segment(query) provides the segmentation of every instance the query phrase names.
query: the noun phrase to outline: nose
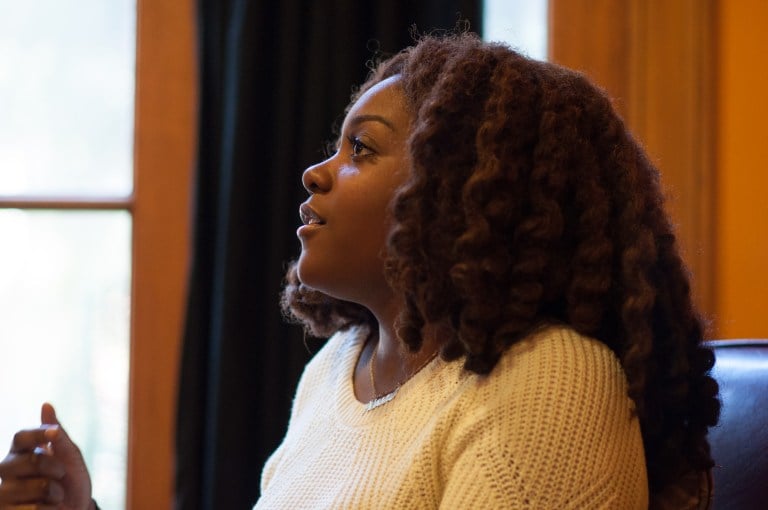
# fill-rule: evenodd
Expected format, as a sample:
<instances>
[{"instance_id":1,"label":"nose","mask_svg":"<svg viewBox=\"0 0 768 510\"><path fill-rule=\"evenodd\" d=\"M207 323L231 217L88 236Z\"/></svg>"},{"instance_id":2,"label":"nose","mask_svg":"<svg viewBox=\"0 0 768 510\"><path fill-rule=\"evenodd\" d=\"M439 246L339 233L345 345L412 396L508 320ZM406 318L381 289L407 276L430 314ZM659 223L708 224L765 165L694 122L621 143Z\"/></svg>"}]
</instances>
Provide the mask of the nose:
<instances>
[{"instance_id":1,"label":"nose","mask_svg":"<svg viewBox=\"0 0 768 510\"><path fill-rule=\"evenodd\" d=\"M305 189L311 194L326 192L330 190L332 183L332 178L331 173L328 167L331 158L309 167L302 173L302 183Z\"/></svg>"}]
</instances>

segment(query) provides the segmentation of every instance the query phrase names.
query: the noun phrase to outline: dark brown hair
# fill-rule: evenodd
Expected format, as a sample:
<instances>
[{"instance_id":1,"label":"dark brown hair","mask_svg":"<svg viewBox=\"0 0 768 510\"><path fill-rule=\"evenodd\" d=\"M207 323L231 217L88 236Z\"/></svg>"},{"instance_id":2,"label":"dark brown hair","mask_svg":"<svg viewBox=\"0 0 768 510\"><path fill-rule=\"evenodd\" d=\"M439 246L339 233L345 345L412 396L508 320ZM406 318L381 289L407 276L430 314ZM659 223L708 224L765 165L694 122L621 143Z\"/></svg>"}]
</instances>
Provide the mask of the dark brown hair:
<instances>
[{"instance_id":1,"label":"dark brown hair","mask_svg":"<svg viewBox=\"0 0 768 510\"><path fill-rule=\"evenodd\" d=\"M708 374L714 362L712 351L701 345L704 327L692 303L688 273L680 257L674 233L664 209L658 173L615 112L608 98L582 75L558 66L529 59L501 44L485 43L469 33L439 37L424 36L416 45L379 64L351 102L375 83L398 73L415 121L408 143L412 164L410 177L392 203L395 224L387 245L386 274L393 288L404 296L406 305L398 321L400 335L410 350L420 349L422 327L426 322L443 324L453 333L440 352L446 360L463 358L466 369L480 374L491 371L504 350L544 323L563 323L606 344L620 359L641 424L652 497L694 470L706 470L713 465L705 434L718 420L717 384ZM286 314L304 324L311 334L325 336L352 324L375 324L372 314L362 307L334 299L300 285L293 265L289 270L282 303Z\"/></svg>"}]
</instances>

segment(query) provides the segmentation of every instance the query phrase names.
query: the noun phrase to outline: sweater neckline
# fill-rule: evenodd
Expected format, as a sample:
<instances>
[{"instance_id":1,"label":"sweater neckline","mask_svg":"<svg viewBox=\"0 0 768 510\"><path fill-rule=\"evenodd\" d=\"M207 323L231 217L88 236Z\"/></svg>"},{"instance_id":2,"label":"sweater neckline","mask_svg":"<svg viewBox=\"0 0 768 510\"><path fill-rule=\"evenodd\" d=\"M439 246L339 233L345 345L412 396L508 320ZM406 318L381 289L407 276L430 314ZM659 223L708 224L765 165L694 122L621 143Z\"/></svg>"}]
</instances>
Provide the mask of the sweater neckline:
<instances>
[{"instance_id":1,"label":"sweater neckline","mask_svg":"<svg viewBox=\"0 0 768 510\"><path fill-rule=\"evenodd\" d=\"M390 415L402 406L406 406L413 394L424 390L429 382L445 363L438 354L422 368L399 386L395 394L385 402L371 408L368 403L361 403L354 395L354 372L368 335L364 327L356 327L347 337L341 348L342 354L334 385L338 391L335 400L338 415L342 422L350 426L361 426L378 420Z\"/></svg>"}]
</instances>

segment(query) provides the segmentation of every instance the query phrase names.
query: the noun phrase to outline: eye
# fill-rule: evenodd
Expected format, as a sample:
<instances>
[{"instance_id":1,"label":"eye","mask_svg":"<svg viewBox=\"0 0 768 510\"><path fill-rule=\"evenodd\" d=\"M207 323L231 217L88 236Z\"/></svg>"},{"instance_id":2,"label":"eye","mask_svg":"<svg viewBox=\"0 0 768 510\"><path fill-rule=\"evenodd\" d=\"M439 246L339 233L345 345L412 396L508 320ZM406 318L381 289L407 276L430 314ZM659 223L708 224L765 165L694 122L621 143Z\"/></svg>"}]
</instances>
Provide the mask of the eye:
<instances>
[{"instance_id":1,"label":"eye","mask_svg":"<svg viewBox=\"0 0 768 510\"><path fill-rule=\"evenodd\" d=\"M375 155L374 151L364 143L357 137L353 136L347 137L351 147L351 156L353 159L358 158L367 157Z\"/></svg>"}]
</instances>

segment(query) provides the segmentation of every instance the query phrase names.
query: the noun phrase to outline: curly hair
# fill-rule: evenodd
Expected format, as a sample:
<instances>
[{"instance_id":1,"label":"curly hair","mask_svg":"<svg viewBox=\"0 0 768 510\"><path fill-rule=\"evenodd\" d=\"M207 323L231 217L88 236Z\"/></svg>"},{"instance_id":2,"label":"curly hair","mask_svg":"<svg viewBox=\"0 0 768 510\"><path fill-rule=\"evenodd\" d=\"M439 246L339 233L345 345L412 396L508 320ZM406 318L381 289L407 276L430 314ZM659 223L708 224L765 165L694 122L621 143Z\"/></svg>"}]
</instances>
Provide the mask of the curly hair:
<instances>
[{"instance_id":1,"label":"curly hair","mask_svg":"<svg viewBox=\"0 0 768 510\"><path fill-rule=\"evenodd\" d=\"M466 369L483 375L491 371L505 349L545 323L563 323L606 344L621 362L641 425L652 498L691 472L713 467L706 433L719 419L718 385L708 374L715 361L711 350L702 345L703 324L692 302L689 278L664 206L658 172L615 112L608 97L580 74L553 64L531 60L498 43L486 43L470 33L420 37L416 45L376 65L367 81L353 94L352 103L374 84L398 73L414 120L407 146L413 163L407 182L397 191L392 204L394 226L388 239L385 264L387 279L406 304L398 320L398 333L412 351L420 349L424 323L441 323L452 333L440 350L445 360L463 359ZM300 284L293 264L288 271L282 306L288 316L304 324L310 334L325 336L353 324L375 325L373 316L359 305L335 300Z\"/></svg>"}]
</instances>

